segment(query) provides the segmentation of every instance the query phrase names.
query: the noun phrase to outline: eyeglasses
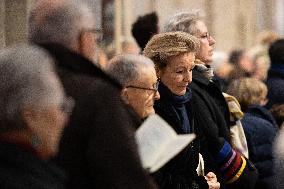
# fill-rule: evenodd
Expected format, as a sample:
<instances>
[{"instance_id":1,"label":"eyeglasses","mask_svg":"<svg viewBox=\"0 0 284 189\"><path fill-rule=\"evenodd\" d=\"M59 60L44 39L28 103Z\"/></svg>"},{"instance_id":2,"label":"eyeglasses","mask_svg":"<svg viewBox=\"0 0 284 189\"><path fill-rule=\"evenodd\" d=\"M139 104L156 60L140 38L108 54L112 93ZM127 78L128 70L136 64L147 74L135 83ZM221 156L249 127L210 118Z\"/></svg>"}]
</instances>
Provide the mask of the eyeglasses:
<instances>
[{"instance_id":1,"label":"eyeglasses","mask_svg":"<svg viewBox=\"0 0 284 189\"><path fill-rule=\"evenodd\" d=\"M157 83L153 84L153 88L149 88L136 86L131 85L124 87L127 88L132 88L144 90L150 91L150 93L148 93L149 95L156 94L158 90L159 82L155 82Z\"/></svg>"},{"instance_id":2,"label":"eyeglasses","mask_svg":"<svg viewBox=\"0 0 284 189\"><path fill-rule=\"evenodd\" d=\"M75 102L73 98L71 97L65 97L60 107L60 109L63 113L67 115L71 115L73 109L75 105Z\"/></svg>"}]
</instances>

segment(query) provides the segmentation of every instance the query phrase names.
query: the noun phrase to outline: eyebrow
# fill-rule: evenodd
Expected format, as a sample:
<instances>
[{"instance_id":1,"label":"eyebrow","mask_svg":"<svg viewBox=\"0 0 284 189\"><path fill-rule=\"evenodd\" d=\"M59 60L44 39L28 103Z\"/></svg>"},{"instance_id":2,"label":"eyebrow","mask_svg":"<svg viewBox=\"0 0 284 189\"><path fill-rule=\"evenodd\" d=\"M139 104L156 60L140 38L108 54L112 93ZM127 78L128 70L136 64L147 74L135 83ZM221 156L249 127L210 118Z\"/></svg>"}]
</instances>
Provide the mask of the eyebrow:
<instances>
[{"instance_id":1,"label":"eyebrow","mask_svg":"<svg viewBox=\"0 0 284 189\"><path fill-rule=\"evenodd\" d=\"M182 68L187 69L185 66L180 66L176 67L173 68L177 69ZM189 68L192 69L197 65L195 63Z\"/></svg>"}]
</instances>

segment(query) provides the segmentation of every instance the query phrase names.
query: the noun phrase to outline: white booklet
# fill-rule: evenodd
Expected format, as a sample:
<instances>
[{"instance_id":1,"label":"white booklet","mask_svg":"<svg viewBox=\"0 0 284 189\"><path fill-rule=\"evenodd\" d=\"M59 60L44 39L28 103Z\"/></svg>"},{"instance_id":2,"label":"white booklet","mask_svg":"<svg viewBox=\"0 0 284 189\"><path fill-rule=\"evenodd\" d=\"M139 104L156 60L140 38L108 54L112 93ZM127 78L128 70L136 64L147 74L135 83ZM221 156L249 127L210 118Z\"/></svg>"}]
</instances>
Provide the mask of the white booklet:
<instances>
[{"instance_id":1,"label":"white booklet","mask_svg":"<svg viewBox=\"0 0 284 189\"><path fill-rule=\"evenodd\" d=\"M175 131L171 127L171 126L160 117L156 114L153 114L146 119L136 132L136 140L138 145L138 149L142 162L143 167L148 170L152 173L156 171L160 168L175 156L182 150L195 138L195 134L187 134L177 135Z\"/></svg>"}]
</instances>

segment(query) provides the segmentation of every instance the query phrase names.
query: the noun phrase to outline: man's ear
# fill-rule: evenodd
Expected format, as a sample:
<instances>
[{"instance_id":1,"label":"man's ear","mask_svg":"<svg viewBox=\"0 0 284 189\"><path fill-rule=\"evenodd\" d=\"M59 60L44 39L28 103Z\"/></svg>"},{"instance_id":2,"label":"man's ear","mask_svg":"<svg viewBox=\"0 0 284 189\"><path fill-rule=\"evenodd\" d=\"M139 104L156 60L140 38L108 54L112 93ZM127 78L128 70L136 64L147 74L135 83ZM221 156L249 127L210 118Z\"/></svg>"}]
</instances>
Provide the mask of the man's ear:
<instances>
[{"instance_id":1,"label":"man's ear","mask_svg":"<svg viewBox=\"0 0 284 189\"><path fill-rule=\"evenodd\" d=\"M126 104L129 104L129 99L128 101L129 97L128 99L129 95L128 97L128 92L126 88L123 88L121 92L121 97Z\"/></svg>"},{"instance_id":2,"label":"man's ear","mask_svg":"<svg viewBox=\"0 0 284 189\"><path fill-rule=\"evenodd\" d=\"M38 124L37 120L39 117L39 115L36 110L35 110L31 108L30 108L27 107L23 108L20 114L23 121L28 130L33 130L33 127Z\"/></svg>"},{"instance_id":3,"label":"man's ear","mask_svg":"<svg viewBox=\"0 0 284 189\"><path fill-rule=\"evenodd\" d=\"M79 38L79 43L78 45L79 49L78 49L80 54L86 58L90 59L88 60L93 60L93 58L95 54L95 39L92 33L91 32L83 31L82 31Z\"/></svg>"}]
</instances>

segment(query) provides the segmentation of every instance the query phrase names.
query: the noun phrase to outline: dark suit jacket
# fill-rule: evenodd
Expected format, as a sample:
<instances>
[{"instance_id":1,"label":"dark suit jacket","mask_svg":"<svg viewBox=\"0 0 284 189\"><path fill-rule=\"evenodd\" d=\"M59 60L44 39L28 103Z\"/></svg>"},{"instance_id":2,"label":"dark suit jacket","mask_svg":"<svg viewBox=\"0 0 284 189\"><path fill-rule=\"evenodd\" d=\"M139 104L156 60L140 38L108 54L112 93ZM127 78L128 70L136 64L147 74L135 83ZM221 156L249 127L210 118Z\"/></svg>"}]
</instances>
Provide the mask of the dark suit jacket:
<instances>
[{"instance_id":1,"label":"dark suit jacket","mask_svg":"<svg viewBox=\"0 0 284 189\"><path fill-rule=\"evenodd\" d=\"M82 188L86 189L90 188L103 189L136 189L155 188L148 175L142 167L134 138L135 127L141 123L136 115L130 114L129 110L120 98L121 86L92 63L83 57L61 46L52 44L41 45L56 59L56 68L65 90L67 94L75 99L75 106L68 125L64 131L60 146L59 154L55 161L66 170L69 175L67 188Z\"/></svg>"}]
</instances>

